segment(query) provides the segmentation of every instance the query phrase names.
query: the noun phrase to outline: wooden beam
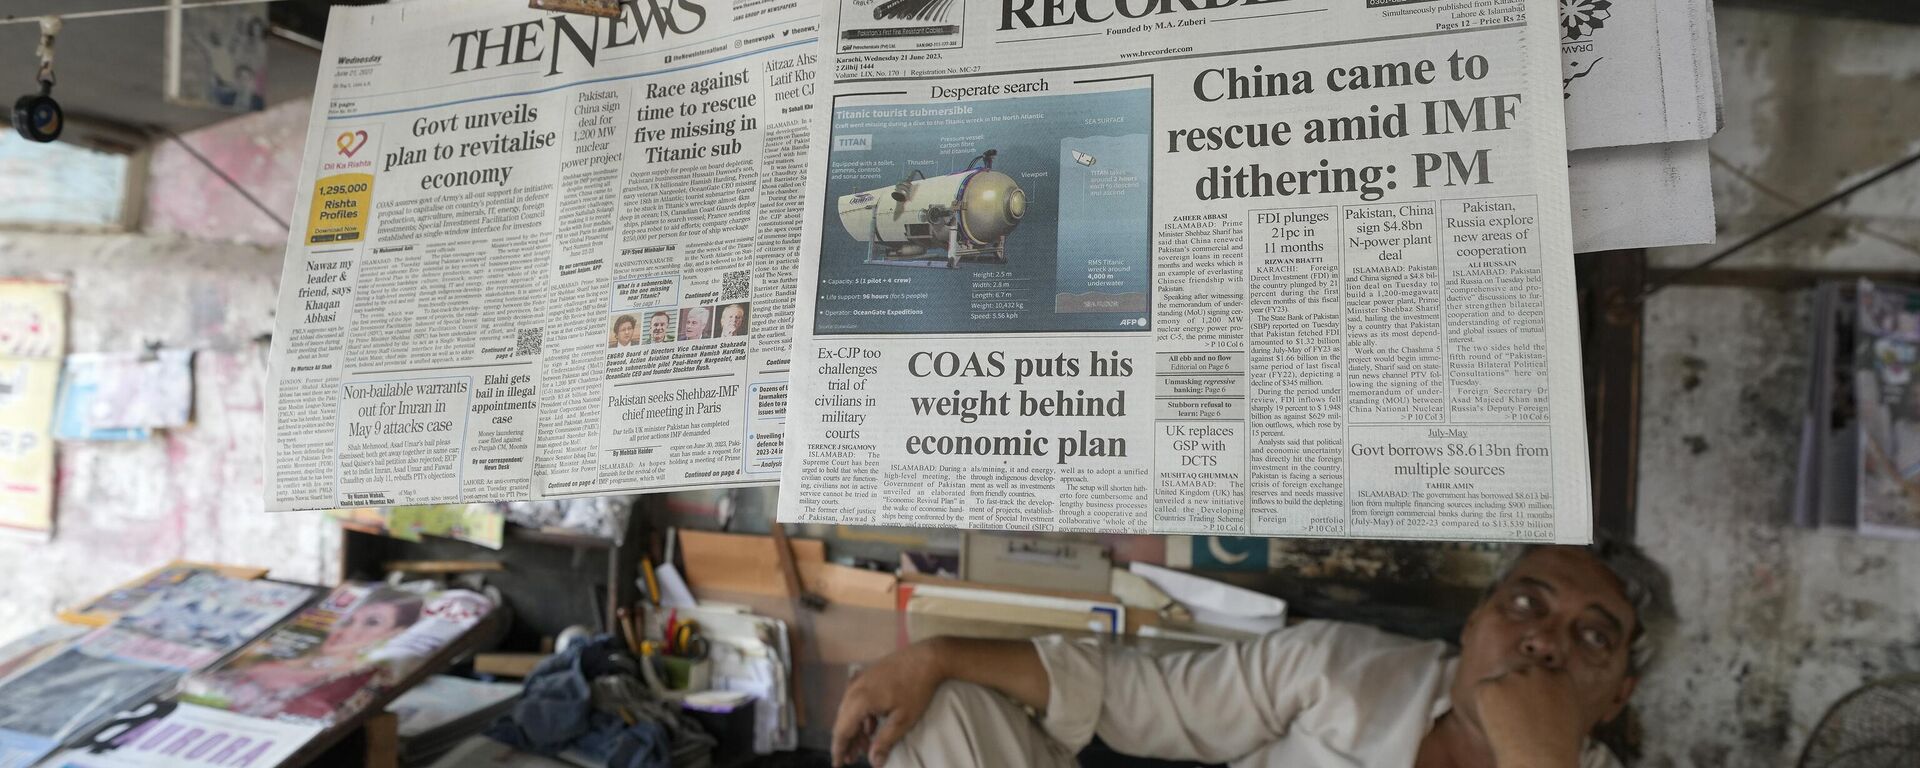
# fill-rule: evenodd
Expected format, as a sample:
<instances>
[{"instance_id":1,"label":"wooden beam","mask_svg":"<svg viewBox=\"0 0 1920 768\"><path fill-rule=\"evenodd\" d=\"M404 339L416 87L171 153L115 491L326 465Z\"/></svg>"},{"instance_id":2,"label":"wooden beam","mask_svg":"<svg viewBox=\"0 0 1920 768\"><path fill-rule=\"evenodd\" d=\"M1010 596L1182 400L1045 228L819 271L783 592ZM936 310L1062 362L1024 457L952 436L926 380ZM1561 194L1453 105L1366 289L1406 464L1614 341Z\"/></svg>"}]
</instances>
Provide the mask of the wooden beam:
<instances>
[{"instance_id":1,"label":"wooden beam","mask_svg":"<svg viewBox=\"0 0 1920 768\"><path fill-rule=\"evenodd\" d=\"M1920 23L1920 5L1908 0L1719 0L1719 5L1727 7L1743 7L1790 12L1813 16L1851 18L1909 24Z\"/></svg>"},{"instance_id":2,"label":"wooden beam","mask_svg":"<svg viewBox=\"0 0 1920 768\"><path fill-rule=\"evenodd\" d=\"M1904 270L1813 270L1794 268L1726 268L1717 267L1689 273L1679 269L1661 268L1647 270L1648 283L1664 285L1673 280L1673 285L1750 288L1780 290L1799 290L1812 288L1822 282L1839 280L1851 282L1860 278L1867 278L1877 282L1920 283L1920 271Z\"/></svg>"},{"instance_id":3,"label":"wooden beam","mask_svg":"<svg viewBox=\"0 0 1920 768\"><path fill-rule=\"evenodd\" d=\"M1630 250L1577 255L1575 260L1581 295L1582 333L1594 531L1631 542L1636 529L1637 476L1643 306L1639 299L1648 281L1645 250Z\"/></svg>"}]
</instances>

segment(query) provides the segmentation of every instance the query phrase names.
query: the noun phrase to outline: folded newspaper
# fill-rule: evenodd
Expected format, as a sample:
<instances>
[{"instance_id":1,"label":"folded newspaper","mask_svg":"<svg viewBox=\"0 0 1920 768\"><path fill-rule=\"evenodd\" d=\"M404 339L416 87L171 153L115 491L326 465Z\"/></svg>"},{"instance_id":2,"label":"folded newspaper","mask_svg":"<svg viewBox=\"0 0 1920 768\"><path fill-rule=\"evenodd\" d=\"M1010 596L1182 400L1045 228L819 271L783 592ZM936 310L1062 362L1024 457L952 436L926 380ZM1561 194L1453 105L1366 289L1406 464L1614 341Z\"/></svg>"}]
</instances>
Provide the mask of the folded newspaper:
<instances>
[{"instance_id":1,"label":"folded newspaper","mask_svg":"<svg viewBox=\"0 0 1920 768\"><path fill-rule=\"evenodd\" d=\"M221 665L190 676L181 684L182 700L249 716L328 725L353 716L443 650L460 640L494 609L487 597L461 589L424 594L380 585L350 584L341 586L290 621L252 643Z\"/></svg>"}]
</instances>

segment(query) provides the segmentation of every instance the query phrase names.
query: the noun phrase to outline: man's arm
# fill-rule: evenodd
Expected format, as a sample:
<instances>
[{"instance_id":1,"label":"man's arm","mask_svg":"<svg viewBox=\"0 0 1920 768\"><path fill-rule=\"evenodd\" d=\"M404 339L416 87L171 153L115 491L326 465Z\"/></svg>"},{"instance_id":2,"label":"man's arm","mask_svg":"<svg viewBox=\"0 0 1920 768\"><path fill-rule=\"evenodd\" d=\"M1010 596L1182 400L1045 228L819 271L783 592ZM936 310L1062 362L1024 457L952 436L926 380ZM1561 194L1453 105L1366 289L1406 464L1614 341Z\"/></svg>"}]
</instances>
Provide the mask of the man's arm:
<instances>
[{"instance_id":1,"label":"man's arm","mask_svg":"<svg viewBox=\"0 0 1920 768\"><path fill-rule=\"evenodd\" d=\"M1278 738L1326 680L1331 660L1345 668L1369 662L1345 658L1342 653L1366 653L1342 646L1334 623L1310 622L1256 640L1156 658L1095 642L1052 637L1031 641L940 640L913 646L881 660L855 680L845 697L833 731L835 764L843 764L865 745L870 756L882 758L918 722L942 681L961 680L990 688L1046 715L1038 725L1069 749L1078 750L1097 733L1116 751L1145 757L1225 762Z\"/></svg>"},{"instance_id":2,"label":"man's arm","mask_svg":"<svg viewBox=\"0 0 1920 768\"><path fill-rule=\"evenodd\" d=\"M832 765L848 765L864 750L873 765L883 765L890 750L921 718L940 683L955 680L976 684L999 692L1038 712L1046 709L1050 692L1050 677L1031 641L933 638L888 655L863 670L851 684L842 701L833 729Z\"/></svg>"}]
</instances>

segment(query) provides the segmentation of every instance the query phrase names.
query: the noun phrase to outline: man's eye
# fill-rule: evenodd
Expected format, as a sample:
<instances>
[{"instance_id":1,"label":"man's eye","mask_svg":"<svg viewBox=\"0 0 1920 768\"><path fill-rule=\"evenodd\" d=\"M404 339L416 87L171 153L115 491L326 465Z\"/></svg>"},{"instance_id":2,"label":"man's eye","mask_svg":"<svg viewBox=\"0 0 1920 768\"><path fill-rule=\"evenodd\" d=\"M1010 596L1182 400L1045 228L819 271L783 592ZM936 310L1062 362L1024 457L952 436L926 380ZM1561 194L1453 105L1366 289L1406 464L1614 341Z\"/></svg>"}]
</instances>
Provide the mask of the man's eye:
<instances>
[{"instance_id":1,"label":"man's eye","mask_svg":"<svg viewBox=\"0 0 1920 768\"><path fill-rule=\"evenodd\" d=\"M1583 631L1581 634L1582 641L1588 646L1597 650L1604 650L1611 646L1611 638L1604 633L1598 630L1589 629Z\"/></svg>"},{"instance_id":2,"label":"man's eye","mask_svg":"<svg viewBox=\"0 0 1920 768\"><path fill-rule=\"evenodd\" d=\"M1524 613L1530 613L1535 609L1536 603L1534 599L1529 595L1522 593L1516 593L1511 600L1511 607L1516 611Z\"/></svg>"}]
</instances>

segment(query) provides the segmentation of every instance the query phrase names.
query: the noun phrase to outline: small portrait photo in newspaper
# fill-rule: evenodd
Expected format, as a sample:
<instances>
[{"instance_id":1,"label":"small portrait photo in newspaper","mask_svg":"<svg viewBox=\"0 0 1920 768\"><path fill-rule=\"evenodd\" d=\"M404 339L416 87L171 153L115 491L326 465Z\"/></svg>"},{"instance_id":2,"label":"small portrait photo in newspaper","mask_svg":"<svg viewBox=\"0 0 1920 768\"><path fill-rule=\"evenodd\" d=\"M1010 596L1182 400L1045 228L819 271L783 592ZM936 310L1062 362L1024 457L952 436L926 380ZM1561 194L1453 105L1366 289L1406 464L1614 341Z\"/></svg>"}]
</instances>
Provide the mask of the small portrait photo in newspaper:
<instances>
[{"instance_id":1,"label":"small portrait photo in newspaper","mask_svg":"<svg viewBox=\"0 0 1920 768\"><path fill-rule=\"evenodd\" d=\"M641 343L641 331L639 319L632 313L622 313L614 316L609 334L609 348L635 346Z\"/></svg>"},{"instance_id":2,"label":"small portrait photo in newspaper","mask_svg":"<svg viewBox=\"0 0 1920 768\"><path fill-rule=\"evenodd\" d=\"M709 338L712 324L712 315L713 309L709 307L689 307L680 310L680 326L679 341L694 341Z\"/></svg>"}]
</instances>

